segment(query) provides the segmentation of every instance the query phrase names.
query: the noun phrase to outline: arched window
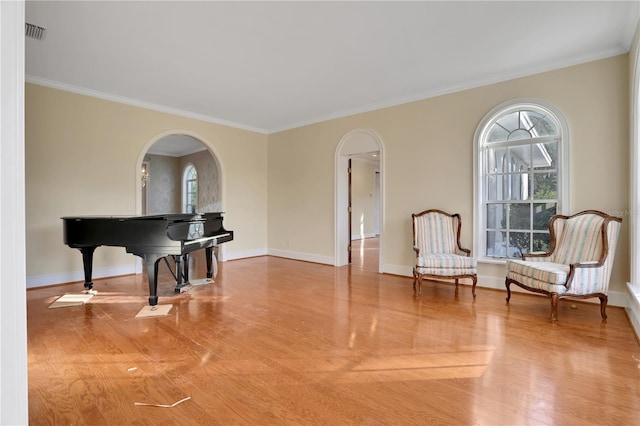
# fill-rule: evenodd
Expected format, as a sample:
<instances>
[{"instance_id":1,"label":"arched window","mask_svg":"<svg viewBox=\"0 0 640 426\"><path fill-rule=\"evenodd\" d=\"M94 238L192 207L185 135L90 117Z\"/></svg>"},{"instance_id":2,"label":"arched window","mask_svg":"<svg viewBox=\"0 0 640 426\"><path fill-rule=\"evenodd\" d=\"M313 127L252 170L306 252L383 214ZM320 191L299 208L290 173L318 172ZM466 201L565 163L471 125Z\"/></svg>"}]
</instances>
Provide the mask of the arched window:
<instances>
[{"instance_id":1,"label":"arched window","mask_svg":"<svg viewBox=\"0 0 640 426\"><path fill-rule=\"evenodd\" d=\"M475 150L476 159L474 216L476 222L474 240L474 249L477 257L487 259L519 258L525 253L548 250L550 242L548 222L552 214L568 212L568 129L562 116L552 107L536 101L526 102L517 101L499 106L487 115L476 131Z\"/></svg>"},{"instance_id":2,"label":"arched window","mask_svg":"<svg viewBox=\"0 0 640 426\"><path fill-rule=\"evenodd\" d=\"M183 213L195 213L197 208L198 192L197 171L194 165L188 164L185 168L183 174Z\"/></svg>"}]
</instances>

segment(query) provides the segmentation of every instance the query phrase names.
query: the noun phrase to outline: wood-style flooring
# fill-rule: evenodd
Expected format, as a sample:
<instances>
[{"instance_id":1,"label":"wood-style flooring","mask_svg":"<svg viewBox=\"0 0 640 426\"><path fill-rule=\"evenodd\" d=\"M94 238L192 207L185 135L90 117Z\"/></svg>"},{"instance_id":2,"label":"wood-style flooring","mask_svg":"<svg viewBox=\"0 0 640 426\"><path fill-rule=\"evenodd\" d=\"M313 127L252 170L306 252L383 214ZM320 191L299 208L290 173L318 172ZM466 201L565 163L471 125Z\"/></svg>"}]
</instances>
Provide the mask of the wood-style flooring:
<instances>
[{"instance_id":1,"label":"wood-style flooring","mask_svg":"<svg viewBox=\"0 0 640 426\"><path fill-rule=\"evenodd\" d=\"M452 283L425 281L421 297L414 296L411 278L377 273L377 239L355 242L353 265L342 268L265 256L221 263L216 282L175 295L171 277L161 265L160 303L174 305L167 317L135 318L136 313L147 304L148 290L144 275L95 280L97 295L84 306L48 310L49 304L59 295L82 291L81 283L28 290L28 350L29 416L31 425L505 425L640 425L640 346L623 308L608 307L609 321L601 323L598 305L564 300L560 302L557 325L550 322L550 301L534 294L514 293L509 306L505 303L506 292L478 287L475 301L467 284L456 292ZM204 259L199 255L193 256L191 278L204 277ZM189 396L188 400L169 408L134 405L140 403L170 405Z\"/></svg>"}]
</instances>

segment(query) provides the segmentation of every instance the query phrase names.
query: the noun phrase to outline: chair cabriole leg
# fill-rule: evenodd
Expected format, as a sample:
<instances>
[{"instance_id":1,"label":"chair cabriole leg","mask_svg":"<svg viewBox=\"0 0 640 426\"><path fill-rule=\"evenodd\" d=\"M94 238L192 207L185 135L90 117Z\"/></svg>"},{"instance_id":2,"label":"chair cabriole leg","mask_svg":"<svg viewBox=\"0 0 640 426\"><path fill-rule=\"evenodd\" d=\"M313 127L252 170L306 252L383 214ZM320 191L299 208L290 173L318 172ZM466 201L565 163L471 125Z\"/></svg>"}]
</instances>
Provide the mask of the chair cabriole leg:
<instances>
[{"instance_id":1,"label":"chair cabriole leg","mask_svg":"<svg viewBox=\"0 0 640 426\"><path fill-rule=\"evenodd\" d=\"M608 296L604 294L599 296L600 302L600 306L601 316L603 320L603 321L607 319L606 311L606 307L608 302Z\"/></svg>"},{"instance_id":2,"label":"chair cabriole leg","mask_svg":"<svg viewBox=\"0 0 640 426\"><path fill-rule=\"evenodd\" d=\"M475 299L476 295L476 292L477 276L474 275L472 278L473 283L472 284L472 294Z\"/></svg>"},{"instance_id":3,"label":"chair cabriole leg","mask_svg":"<svg viewBox=\"0 0 640 426\"><path fill-rule=\"evenodd\" d=\"M558 306L559 296L557 293L553 293L549 296L551 297L551 321L556 323L557 319L557 308Z\"/></svg>"},{"instance_id":4,"label":"chair cabriole leg","mask_svg":"<svg viewBox=\"0 0 640 426\"><path fill-rule=\"evenodd\" d=\"M511 280L510 282L509 278L506 278L505 280L505 284L507 292L506 302L509 303L511 295L510 288Z\"/></svg>"},{"instance_id":5,"label":"chair cabriole leg","mask_svg":"<svg viewBox=\"0 0 640 426\"><path fill-rule=\"evenodd\" d=\"M416 282L418 278L417 271L415 267L413 269L413 288L415 291L416 287Z\"/></svg>"}]
</instances>

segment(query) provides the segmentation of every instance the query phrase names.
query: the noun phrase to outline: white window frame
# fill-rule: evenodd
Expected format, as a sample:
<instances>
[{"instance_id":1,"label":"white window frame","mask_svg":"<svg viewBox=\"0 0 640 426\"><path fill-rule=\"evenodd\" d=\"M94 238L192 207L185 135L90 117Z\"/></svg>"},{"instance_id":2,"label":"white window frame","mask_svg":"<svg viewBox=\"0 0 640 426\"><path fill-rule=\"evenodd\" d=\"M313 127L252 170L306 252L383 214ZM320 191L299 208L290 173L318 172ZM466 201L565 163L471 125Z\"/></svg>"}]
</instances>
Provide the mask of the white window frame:
<instances>
[{"instance_id":1,"label":"white window frame","mask_svg":"<svg viewBox=\"0 0 640 426\"><path fill-rule=\"evenodd\" d=\"M183 200L182 207L183 213L192 213L191 208L190 210L191 205L189 202L189 182L193 181L193 179L189 179L189 174L192 168L196 174L196 203L193 210L197 211L198 205L197 205L199 185L198 182L198 174L196 166L192 163L188 163L185 167L183 171L182 178L182 186Z\"/></svg>"},{"instance_id":2,"label":"white window frame","mask_svg":"<svg viewBox=\"0 0 640 426\"><path fill-rule=\"evenodd\" d=\"M485 137L490 127L499 117L518 110L525 109L542 110L554 117L559 127L558 154L558 199L557 214L570 214L570 190L569 180L570 176L569 163L569 128L564 116L556 107L545 101L528 98L520 98L505 102L495 107L484 116L476 129L474 137L474 221L473 254L480 262L502 264L506 262L507 258L486 257L486 219L484 173L484 158L483 151Z\"/></svg>"}]
</instances>

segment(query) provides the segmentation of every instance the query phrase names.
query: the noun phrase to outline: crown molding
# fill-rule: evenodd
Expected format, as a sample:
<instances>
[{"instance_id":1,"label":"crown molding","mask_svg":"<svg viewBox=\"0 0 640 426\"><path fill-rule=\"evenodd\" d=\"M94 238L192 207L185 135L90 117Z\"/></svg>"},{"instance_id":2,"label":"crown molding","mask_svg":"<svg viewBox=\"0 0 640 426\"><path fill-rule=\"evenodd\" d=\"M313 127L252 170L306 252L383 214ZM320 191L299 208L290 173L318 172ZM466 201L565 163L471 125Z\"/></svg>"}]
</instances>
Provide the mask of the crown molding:
<instances>
[{"instance_id":1,"label":"crown molding","mask_svg":"<svg viewBox=\"0 0 640 426\"><path fill-rule=\"evenodd\" d=\"M130 98L106 93L82 87L59 82L42 78L26 74L25 82L29 83L96 98L142 108L207 122L234 128L262 134L268 134L267 130L205 115L158 104L151 103Z\"/></svg>"},{"instance_id":2,"label":"crown molding","mask_svg":"<svg viewBox=\"0 0 640 426\"><path fill-rule=\"evenodd\" d=\"M264 129L225 120L201 114L106 93L37 77L30 75L26 75L26 82L65 91L166 113L257 133L268 135L327 121L405 104L494 84L578 65L628 53L628 48L621 47L596 53L548 63L544 65L510 73L499 73L488 77L468 81L462 84L452 85L444 88L429 90L401 97L386 100L311 118L304 120L285 124L276 127Z\"/></svg>"}]
</instances>

